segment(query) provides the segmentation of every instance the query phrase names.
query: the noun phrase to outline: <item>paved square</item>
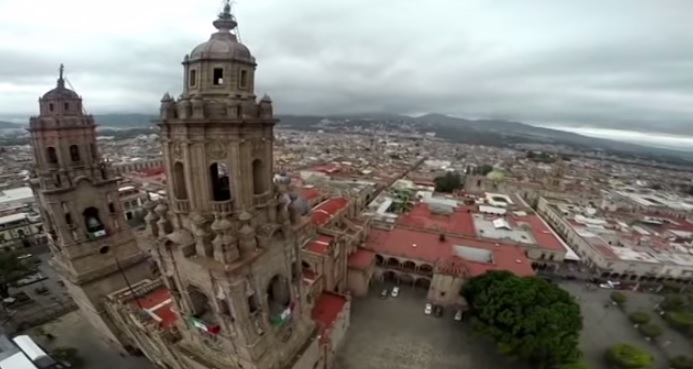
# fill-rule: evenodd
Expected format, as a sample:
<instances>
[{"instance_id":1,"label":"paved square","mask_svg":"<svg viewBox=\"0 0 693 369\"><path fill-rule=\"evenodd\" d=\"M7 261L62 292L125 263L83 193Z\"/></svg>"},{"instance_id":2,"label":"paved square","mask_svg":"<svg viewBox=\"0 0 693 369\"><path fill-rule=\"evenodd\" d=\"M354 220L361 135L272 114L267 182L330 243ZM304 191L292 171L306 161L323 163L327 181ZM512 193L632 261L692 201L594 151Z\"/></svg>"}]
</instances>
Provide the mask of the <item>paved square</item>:
<instances>
[{"instance_id":1,"label":"paved square","mask_svg":"<svg viewBox=\"0 0 693 369\"><path fill-rule=\"evenodd\" d=\"M451 369L472 368L476 369L510 367L522 369L521 365L510 362L496 354L494 346L471 334L470 324L453 321L454 312L450 310L441 318L424 315L425 291L403 286L399 297L382 300L378 297L382 286L376 286L371 289L369 297L352 299L351 325L345 341L339 351L334 369Z\"/></svg>"},{"instance_id":2,"label":"paved square","mask_svg":"<svg viewBox=\"0 0 693 369\"><path fill-rule=\"evenodd\" d=\"M585 359L594 368L607 368L604 357L607 348L617 343L627 343L635 345L650 352L656 359L655 367L667 367L667 357L679 354L688 354L691 348L689 343L679 334L669 329L666 323L656 316L652 310L657 300L657 296L639 292L623 291L628 297L628 301L625 306L625 312L616 306L605 307L610 301L610 295L614 290L600 289L588 291L583 283L575 282L561 282L560 286L575 296L579 298L584 322L584 327L581 338L581 344ZM628 313L639 309L648 313L653 317L652 321L665 329L665 334L657 340L661 343L670 341L666 347L646 341L629 320Z\"/></svg>"}]
</instances>

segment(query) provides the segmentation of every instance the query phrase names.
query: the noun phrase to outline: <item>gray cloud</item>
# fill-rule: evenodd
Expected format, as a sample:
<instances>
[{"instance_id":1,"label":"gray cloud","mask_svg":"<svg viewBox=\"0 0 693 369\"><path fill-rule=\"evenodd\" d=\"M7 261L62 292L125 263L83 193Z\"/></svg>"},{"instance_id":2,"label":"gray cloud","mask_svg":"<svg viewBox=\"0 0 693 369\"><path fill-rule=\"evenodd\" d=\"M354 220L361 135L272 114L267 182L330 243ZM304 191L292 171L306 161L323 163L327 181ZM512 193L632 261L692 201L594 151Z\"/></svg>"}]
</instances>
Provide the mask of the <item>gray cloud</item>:
<instances>
[{"instance_id":1,"label":"gray cloud","mask_svg":"<svg viewBox=\"0 0 693 369\"><path fill-rule=\"evenodd\" d=\"M436 112L467 117L486 117L521 120L540 124L603 127L693 134L693 23L693 3L686 0L671 0L664 4L647 0L578 1L526 0L470 1L436 0L425 3L408 0L384 0L378 1L258 0L238 2L237 11L243 39L258 59L258 93L270 92L280 113L317 114L383 111L410 114ZM107 9L85 0L65 0L37 15L33 5L22 0L0 1L0 50L4 60L0 73L0 114L33 114L36 110L36 97L52 87L58 63L66 63L73 86L83 95L91 112L154 112L160 96L167 91L178 93L181 88L181 60L196 44L205 41L212 30L210 23L220 5L215 3L121 0L116 7Z\"/></svg>"}]
</instances>

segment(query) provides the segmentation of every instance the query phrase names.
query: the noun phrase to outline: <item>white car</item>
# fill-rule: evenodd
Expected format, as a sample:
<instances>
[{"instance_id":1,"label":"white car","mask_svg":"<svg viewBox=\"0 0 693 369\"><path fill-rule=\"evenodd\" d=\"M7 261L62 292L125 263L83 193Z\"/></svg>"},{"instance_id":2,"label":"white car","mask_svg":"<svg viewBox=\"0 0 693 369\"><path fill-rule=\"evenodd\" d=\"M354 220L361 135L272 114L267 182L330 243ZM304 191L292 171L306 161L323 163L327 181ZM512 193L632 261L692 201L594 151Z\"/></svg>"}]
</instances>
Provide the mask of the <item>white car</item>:
<instances>
[{"instance_id":1,"label":"white car","mask_svg":"<svg viewBox=\"0 0 693 369\"><path fill-rule=\"evenodd\" d=\"M399 287L393 287L393 288L391 292L391 296L393 297L397 297L399 295L399 291L400 291Z\"/></svg>"},{"instance_id":2,"label":"white car","mask_svg":"<svg viewBox=\"0 0 693 369\"><path fill-rule=\"evenodd\" d=\"M430 303L426 303L425 306L424 313L427 315L431 315L432 311L432 304Z\"/></svg>"},{"instance_id":3,"label":"white car","mask_svg":"<svg viewBox=\"0 0 693 369\"><path fill-rule=\"evenodd\" d=\"M462 310L457 310L457 311L454 316L454 320L457 321L461 321L463 316L463 314Z\"/></svg>"}]
</instances>

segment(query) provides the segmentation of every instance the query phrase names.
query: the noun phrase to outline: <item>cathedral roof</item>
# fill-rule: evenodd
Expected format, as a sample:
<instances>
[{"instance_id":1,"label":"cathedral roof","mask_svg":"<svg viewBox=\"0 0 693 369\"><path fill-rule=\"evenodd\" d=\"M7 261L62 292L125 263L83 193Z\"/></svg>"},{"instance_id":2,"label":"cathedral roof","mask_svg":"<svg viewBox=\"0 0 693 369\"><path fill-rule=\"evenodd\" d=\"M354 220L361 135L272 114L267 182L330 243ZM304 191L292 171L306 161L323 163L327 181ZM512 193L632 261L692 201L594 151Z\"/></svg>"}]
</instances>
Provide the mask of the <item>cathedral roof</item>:
<instances>
[{"instance_id":1,"label":"cathedral roof","mask_svg":"<svg viewBox=\"0 0 693 369\"><path fill-rule=\"evenodd\" d=\"M210 59L239 60L254 64L255 60L250 51L247 47L238 41L237 35L230 32L237 27L237 23L234 17L231 13L230 5L227 1L223 10L219 15L218 19L212 23L218 31L212 34L209 40L195 47L191 52L188 60L191 61L202 59Z\"/></svg>"},{"instance_id":2,"label":"cathedral roof","mask_svg":"<svg viewBox=\"0 0 693 369\"><path fill-rule=\"evenodd\" d=\"M79 95L75 92L65 87L65 81L63 77L64 68L61 64L60 69L59 77L57 81L57 86L53 89L44 94L42 98L44 100L72 100L79 99Z\"/></svg>"}]
</instances>

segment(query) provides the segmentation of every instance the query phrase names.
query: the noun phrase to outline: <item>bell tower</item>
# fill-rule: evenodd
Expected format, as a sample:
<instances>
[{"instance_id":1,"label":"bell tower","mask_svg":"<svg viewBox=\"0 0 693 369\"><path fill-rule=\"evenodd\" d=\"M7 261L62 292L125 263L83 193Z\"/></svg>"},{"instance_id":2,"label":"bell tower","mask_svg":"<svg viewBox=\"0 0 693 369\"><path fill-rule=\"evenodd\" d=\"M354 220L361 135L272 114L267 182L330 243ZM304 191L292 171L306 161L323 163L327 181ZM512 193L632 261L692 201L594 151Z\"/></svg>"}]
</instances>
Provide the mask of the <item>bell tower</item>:
<instances>
[{"instance_id":1,"label":"bell tower","mask_svg":"<svg viewBox=\"0 0 693 369\"><path fill-rule=\"evenodd\" d=\"M125 222L119 199L117 180L106 163L102 161L96 143L96 126L93 116L83 114L82 98L65 86L64 69L61 64L57 86L39 99L39 115L31 118L29 129L34 152L35 168L30 184L38 201L39 207L47 232L54 265L62 277L68 290L85 318L107 338L122 345L127 344L110 321L102 306L102 301L105 296L149 276L151 271L145 255L138 248L133 235Z\"/></svg>"},{"instance_id":2,"label":"bell tower","mask_svg":"<svg viewBox=\"0 0 693 369\"><path fill-rule=\"evenodd\" d=\"M151 236L157 240L156 256L181 317L178 324L183 337L181 344L188 358L204 366L251 368L282 368L302 351L314 336L315 330L302 286L300 254L289 210L290 200L288 193L276 189L273 180L273 128L277 121L273 116L272 101L266 95L258 101L254 89L256 61L247 47L238 41L236 20L227 1L222 11L213 23L216 30L207 41L194 48L183 60L184 82L182 95L175 100L167 93L162 97L159 124L168 180L166 203L150 204L151 211L146 218Z\"/></svg>"}]
</instances>

